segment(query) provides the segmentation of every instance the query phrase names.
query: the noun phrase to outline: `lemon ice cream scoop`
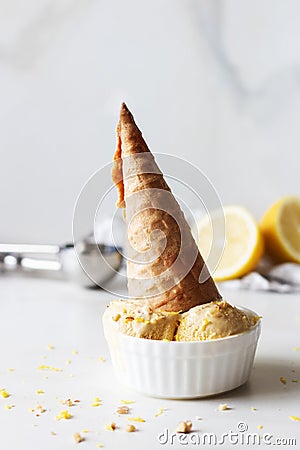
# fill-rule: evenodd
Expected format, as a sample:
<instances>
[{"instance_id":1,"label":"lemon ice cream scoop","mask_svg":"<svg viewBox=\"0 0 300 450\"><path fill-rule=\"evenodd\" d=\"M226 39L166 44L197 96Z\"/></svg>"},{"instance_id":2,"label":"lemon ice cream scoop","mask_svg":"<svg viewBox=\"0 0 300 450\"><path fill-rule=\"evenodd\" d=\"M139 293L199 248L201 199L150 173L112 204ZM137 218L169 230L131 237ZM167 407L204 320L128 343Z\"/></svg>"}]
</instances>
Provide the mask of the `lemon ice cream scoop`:
<instances>
[{"instance_id":1,"label":"lemon ice cream scoop","mask_svg":"<svg viewBox=\"0 0 300 450\"><path fill-rule=\"evenodd\" d=\"M109 304L103 316L103 321L104 331L106 336L111 336L119 332L130 336L155 340L173 340L177 326L179 317L178 313L153 310L149 304L144 300L115 300Z\"/></svg>"},{"instance_id":2,"label":"lemon ice cream scoop","mask_svg":"<svg viewBox=\"0 0 300 450\"><path fill-rule=\"evenodd\" d=\"M210 303L197 306L191 309L187 312L181 315L181 319L175 336L175 340L180 341L193 341L217 339L241 333L247 330L253 325L255 324L255 319L247 316L244 312L224 301L216 301Z\"/></svg>"}]
</instances>

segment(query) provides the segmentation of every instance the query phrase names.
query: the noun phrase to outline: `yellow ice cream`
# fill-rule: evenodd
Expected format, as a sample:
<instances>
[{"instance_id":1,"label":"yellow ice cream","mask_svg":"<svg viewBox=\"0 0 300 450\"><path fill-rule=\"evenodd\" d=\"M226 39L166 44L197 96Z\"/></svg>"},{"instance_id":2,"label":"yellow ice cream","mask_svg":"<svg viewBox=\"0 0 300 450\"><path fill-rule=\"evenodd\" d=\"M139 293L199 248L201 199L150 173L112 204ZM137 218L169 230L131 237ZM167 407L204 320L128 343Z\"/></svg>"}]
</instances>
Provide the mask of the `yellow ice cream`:
<instances>
[{"instance_id":1,"label":"yellow ice cream","mask_svg":"<svg viewBox=\"0 0 300 450\"><path fill-rule=\"evenodd\" d=\"M237 334L245 331L255 324L255 318L248 317L245 313L223 300L224 301L216 301L194 307L187 312L181 315L180 322L175 335L175 340L180 341L191 341L208 340L220 338Z\"/></svg>"},{"instance_id":2,"label":"yellow ice cream","mask_svg":"<svg viewBox=\"0 0 300 450\"><path fill-rule=\"evenodd\" d=\"M107 337L113 335L117 332L135 337L157 340L173 340L177 326L179 317L179 313L165 312L157 310L153 311L145 300L116 300L109 304L103 316L103 320L104 332Z\"/></svg>"},{"instance_id":3,"label":"yellow ice cream","mask_svg":"<svg viewBox=\"0 0 300 450\"><path fill-rule=\"evenodd\" d=\"M157 310L152 310L151 306L144 300L115 300L109 304L103 316L104 334L109 337L115 336L119 333L135 337L157 340L195 341L216 339L241 333L254 326L259 318L256 316L250 316L230 304L224 300L211 302L197 306L182 314Z\"/></svg>"}]
</instances>

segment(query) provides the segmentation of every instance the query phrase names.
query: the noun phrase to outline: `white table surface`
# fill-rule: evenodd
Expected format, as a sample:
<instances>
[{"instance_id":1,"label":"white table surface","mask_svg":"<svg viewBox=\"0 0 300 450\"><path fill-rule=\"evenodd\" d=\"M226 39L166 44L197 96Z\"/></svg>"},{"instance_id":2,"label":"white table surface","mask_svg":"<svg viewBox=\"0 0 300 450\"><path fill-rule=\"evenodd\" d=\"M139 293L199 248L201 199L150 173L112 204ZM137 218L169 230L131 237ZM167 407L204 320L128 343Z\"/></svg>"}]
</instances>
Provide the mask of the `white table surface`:
<instances>
[{"instance_id":1,"label":"white table surface","mask_svg":"<svg viewBox=\"0 0 300 450\"><path fill-rule=\"evenodd\" d=\"M118 384L114 377L106 343L103 336L101 317L105 306L113 297L103 291L86 289L63 281L1 276L0 327L0 388L5 388L10 394L9 398L0 398L0 447L6 450L70 449L77 445L81 448L96 449L99 442L107 449L133 449L186 448L185 444L177 441L161 444L157 437L167 429L172 433L180 421L191 419L196 433L215 433L220 440L221 434L231 431L238 432L237 427L240 422L245 422L248 432L239 432L239 438L247 433L272 434L272 446L277 438L295 438L299 449L300 443L300 422L290 420L289 415L300 416L300 352L294 349L300 346L300 296L268 293L232 292L227 291L224 296L230 301L253 309L263 316L263 327L251 380L244 386L234 391L211 398L180 401L149 398ZM116 414L116 409L121 403L121 399L133 400L129 416ZM143 417L145 422L134 422L138 430L134 433L124 432L129 417ZM69 420L56 420L55 415L67 408L73 417ZM252 445L232 444L228 441L220 448L256 448ZM59 402L69 398L81 400L77 405L68 408ZM61 372L38 370L40 364L61 368ZM39 416L29 410L35 407L39 403L47 410ZM79 431L85 438L84 442L76 445L72 435ZM115 422L118 428L114 431L105 431L105 424ZM102 406L91 407L94 397L100 397ZM226 403L230 409L222 412L217 409L221 403ZM162 414L155 418L155 413L161 408L166 408ZM285 377L286 385L280 382L280 377ZM42 389L45 394L36 394L37 389ZM271 448L266 444L262 444L258 448ZM10 410L5 405L15 405ZM284 448L297 448L291 445ZM55 348L48 349L49 344Z\"/></svg>"}]
</instances>

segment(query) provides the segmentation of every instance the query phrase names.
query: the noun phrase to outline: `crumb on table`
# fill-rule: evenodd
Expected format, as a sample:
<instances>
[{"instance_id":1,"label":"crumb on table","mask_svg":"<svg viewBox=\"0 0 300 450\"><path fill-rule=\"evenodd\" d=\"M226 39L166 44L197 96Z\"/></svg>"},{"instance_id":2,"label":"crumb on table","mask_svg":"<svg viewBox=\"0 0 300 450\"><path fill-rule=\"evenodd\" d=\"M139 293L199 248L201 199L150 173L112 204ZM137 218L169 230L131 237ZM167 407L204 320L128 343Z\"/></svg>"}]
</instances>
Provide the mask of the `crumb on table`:
<instances>
[{"instance_id":1,"label":"crumb on table","mask_svg":"<svg viewBox=\"0 0 300 450\"><path fill-rule=\"evenodd\" d=\"M0 390L0 394L3 398L7 398L10 397L10 394L8 393L6 389L2 388Z\"/></svg>"},{"instance_id":2,"label":"crumb on table","mask_svg":"<svg viewBox=\"0 0 300 450\"><path fill-rule=\"evenodd\" d=\"M91 405L92 407L96 407L101 406L101 399L99 397L95 397L95 398L92 404Z\"/></svg>"},{"instance_id":3,"label":"crumb on table","mask_svg":"<svg viewBox=\"0 0 300 450\"><path fill-rule=\"evenodd\" d=\"M218 408L219 411L224 411L229 409L227 404L220 404Z\"/></svg>"},{"instance_id":4,"label":"crumb on table","mask_svg":"<svg viewBox=\"0 0 300 450\"><path fill-rule=\"evenodd\" d=\"M141 417L132 417L128 418L128 420L138 422L146 422L145 419L144 419Z\"/></svg>"},{"instance_id":5,"label":"crumb on table","mask_svg":"<svg viewBox=\"0 0 300 450\"><path fill-rule=\"evenodd\" d=\"M192 429L192 422L189 420L185 421L183 421L178 424L176 430L177 433L189 433Z\"/></svg>"},{"instance_id":6,"label":"crumb on table","mask_svg":"<svg viewBox=\"0 0 300 450\"><path fill-rule=\"evenodd\" d=\"M106 424L105 429L109 431L115 431L117 427L115 422L110 422L112 423Z\"/></svg>"},{"instance_id":7,"label":"crumb on table","mask_svg":"<svg viewBox=\"0 0 300 450\"><path fill-rule=\"evenodd\" d=\"M60 420L63 419L68 420L73 417L72 416L69 412L68 410L63 410L65 411L61 411L58 415L55 416L56 420Z\"/></svg>"},{"instance_id":8,"label":"crumb on table","mask_svg":"<svg viewBox=\"0 0 300 450\"><path fill-rule=\"evenodd\" d=\"M121 406L119 406L116 411L119 414L128 414L129 412L129 407L125 405Z\"/></svg>"},{"instance_id":9,"label":"crumb on table","mask_svg":"<svg viewBox=\"0 0 300 450\"><path fill-rule=\"evenodd\" d=\"M79 434L81 433L76 432L78 433L74 433L73 437L76 443L80 443L84 441L86 439Z\"/></svg>"},{"instance_id":10,"label":"crumb on table","mask_svg":"<svg viewBox=\"0 0 300 450\"><path fill-rule=\"evenodd\" d=\"M290 418L290 419L294 421L300 421L300 417L293 415L292 415L288 417Z\"/></svg>"}]
</instances>

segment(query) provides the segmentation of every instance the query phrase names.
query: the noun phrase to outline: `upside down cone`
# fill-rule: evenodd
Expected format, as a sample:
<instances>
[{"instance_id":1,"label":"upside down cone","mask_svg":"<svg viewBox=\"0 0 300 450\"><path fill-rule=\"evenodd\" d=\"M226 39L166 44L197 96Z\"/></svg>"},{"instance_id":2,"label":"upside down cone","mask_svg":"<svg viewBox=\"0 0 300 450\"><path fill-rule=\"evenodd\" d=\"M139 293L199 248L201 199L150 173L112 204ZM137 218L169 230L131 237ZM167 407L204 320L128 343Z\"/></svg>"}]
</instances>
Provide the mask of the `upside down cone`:
<instances>
[{"instance_id":1,"label":"upside down cone","mask_svg":"<svg viewBox=\"0 0 300 450\"><path fill-rule=\"evenodd\" d=\"M127 263L128 293L131 298L144 298L153 309L159 309L167 311L186 311L194 306L212 301L221 297L215 284L210 275L191 233L189 226L178 203L172 193L156 163L154 158L142 136L127 106L123 103L121 109L119 123L117 129L117 147L114 157L113 180L118 188L119 195L118 206L125 208L125 215L127 230Z\"/></svg>"}]
</instances>

